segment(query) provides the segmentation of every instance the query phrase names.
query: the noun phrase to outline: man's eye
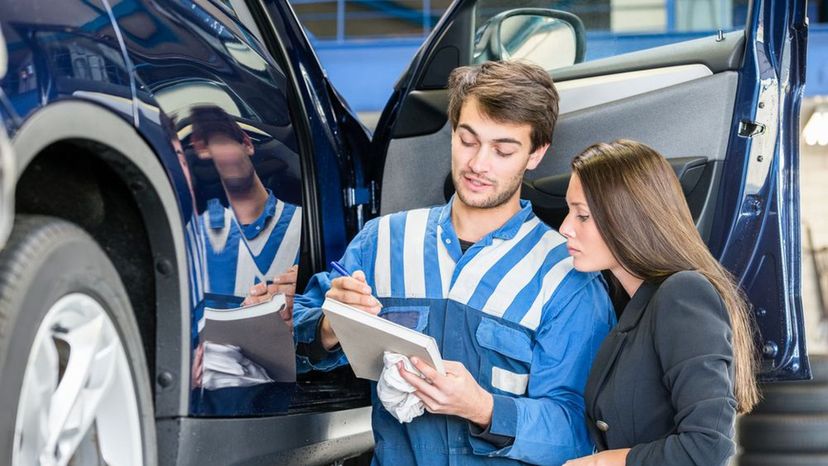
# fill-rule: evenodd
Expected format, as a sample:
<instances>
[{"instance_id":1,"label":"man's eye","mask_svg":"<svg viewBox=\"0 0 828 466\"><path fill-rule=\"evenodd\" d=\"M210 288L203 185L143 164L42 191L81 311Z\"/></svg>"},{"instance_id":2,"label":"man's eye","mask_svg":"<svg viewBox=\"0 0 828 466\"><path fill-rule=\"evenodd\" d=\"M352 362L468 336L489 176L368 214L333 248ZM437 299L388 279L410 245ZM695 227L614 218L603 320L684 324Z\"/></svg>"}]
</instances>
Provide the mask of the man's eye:
<instances>
[{"instance_id":1,"label":"man's eye","mask_svg":"<svg viewBox=\"0 0 828 466\"><path fill-rule=\"evenodd\" d=\"M499 150L496 150L496 152L499 156L504 157L508 157L514 154L514 152L503 152Z\"/></svg>"},{"instance_id":2,"label":"man's eye","mask_svg":"<svg viewBox=\"0 0 828 466\"><path fill-rule=\"evenodd\" d=\"M475 142L468 142L464 140L461 139L461 144L466 147L472 147L476 145Z\"/></svg>"}]
</instances>

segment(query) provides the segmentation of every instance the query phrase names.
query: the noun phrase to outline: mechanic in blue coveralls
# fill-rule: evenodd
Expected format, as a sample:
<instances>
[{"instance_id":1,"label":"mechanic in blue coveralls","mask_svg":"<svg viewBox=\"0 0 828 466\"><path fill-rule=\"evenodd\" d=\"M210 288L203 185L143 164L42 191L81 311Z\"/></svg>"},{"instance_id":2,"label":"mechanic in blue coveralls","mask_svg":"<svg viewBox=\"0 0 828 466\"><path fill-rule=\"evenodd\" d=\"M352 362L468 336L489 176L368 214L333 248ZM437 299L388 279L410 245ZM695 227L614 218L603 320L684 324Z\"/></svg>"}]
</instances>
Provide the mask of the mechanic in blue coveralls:
<instances>
[{"instance_id":1,"label":"mechanic in blue coveralls","mask_svg":"<svg viewBox=\"0 0 828 466\"><path fill-rule=\"evenodd\" d=\"M451 173L456 192L447 205L391 214L368 222L347 248L341 262L353 277L314 275L304 294L296 297L294 313L296 338L303 352L300 362L320 371L348 363L319 307L325 295L429 334L436 339L446 363L445 377L421 361L411 360L424 377L401 371L425 405L426 414L401 424L373 396L374 464L401 466L410 465L515 464L519 461L557 466L569 459L593 452L585 426L583 390L594 354L616 319L601 275L575 271L562 236L534 216L530 203L519 198L524 171L537 167L549 146L557 115L558 95L546 71L528 63L504 62L456 69L450 77Z\"/></svg>"}]
</instances>

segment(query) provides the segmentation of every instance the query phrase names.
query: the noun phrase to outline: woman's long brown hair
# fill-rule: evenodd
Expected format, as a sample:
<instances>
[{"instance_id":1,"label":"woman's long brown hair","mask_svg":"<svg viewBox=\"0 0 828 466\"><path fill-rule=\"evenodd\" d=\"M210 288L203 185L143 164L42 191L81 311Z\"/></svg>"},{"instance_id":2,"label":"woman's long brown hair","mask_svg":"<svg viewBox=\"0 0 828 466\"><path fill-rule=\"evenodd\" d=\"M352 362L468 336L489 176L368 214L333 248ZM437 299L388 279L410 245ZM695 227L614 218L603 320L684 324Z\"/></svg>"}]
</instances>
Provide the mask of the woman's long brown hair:
<instances>
[{"instance_id":1,"label":"woman's long brown hair","mask_svg":"<svg viewBox=\"0 0 828 466\"><path fill-rule=\"evenodd\" d=\"M578 176L582 184L590 212L602 237L620 265L632 274L648 282L659 282L679 271L694 270L706 277L719 293L727 310L732 328L735 378L734 390L739 412L748 413L760 399L755 377L757 354L753 338L754 332L747 302L733 278L710 253L696 228L676 174L664 157L646 145L630 140L619 140L609 144L601 143L589 147L572 160L573 174Z\"/></svg>"}]
</instances>

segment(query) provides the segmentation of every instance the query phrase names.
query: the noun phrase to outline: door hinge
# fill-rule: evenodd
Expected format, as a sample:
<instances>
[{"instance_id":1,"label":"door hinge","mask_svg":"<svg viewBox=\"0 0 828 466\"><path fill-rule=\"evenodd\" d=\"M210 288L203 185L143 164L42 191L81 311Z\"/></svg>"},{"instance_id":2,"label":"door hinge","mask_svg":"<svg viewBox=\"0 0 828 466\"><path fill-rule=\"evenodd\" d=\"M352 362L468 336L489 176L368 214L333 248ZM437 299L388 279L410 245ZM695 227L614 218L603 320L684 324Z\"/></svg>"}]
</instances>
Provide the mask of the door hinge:
<instances>
[{"instance_id":1,"label":"door hinge","mask_svg":"<svg viewBox=\"0 0 828 466\"><path fill-rule=\"evenodd\" d=\"M742 120L739 125L739 136L749 138L759 135L763 134L767 128L764 124L754 121Z\"/></svg>"}]
</instances>

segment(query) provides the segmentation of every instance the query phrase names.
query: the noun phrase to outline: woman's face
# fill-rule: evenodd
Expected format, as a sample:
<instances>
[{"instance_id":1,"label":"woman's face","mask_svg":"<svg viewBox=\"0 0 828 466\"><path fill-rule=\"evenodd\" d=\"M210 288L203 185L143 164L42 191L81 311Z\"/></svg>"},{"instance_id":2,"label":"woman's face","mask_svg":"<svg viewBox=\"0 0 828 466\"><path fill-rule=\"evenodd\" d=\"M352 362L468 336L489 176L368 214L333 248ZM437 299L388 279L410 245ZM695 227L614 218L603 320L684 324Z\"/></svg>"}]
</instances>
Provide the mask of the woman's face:
<instances>
[{"instance_id":1,"label":"woman's face","mask_svg":"<svg viewBox=\"0 0 828 466\"><path fill-rule=\"evenodd\" d=\"M599 231L590 212L579 176L572 174L566 195L569 212L560 227L559 231L567 240L567 246L569 253L573 258L574 266L578 271L586 272L617 269L618 263L610 251Z\"/></svg>"}]
</instances>

